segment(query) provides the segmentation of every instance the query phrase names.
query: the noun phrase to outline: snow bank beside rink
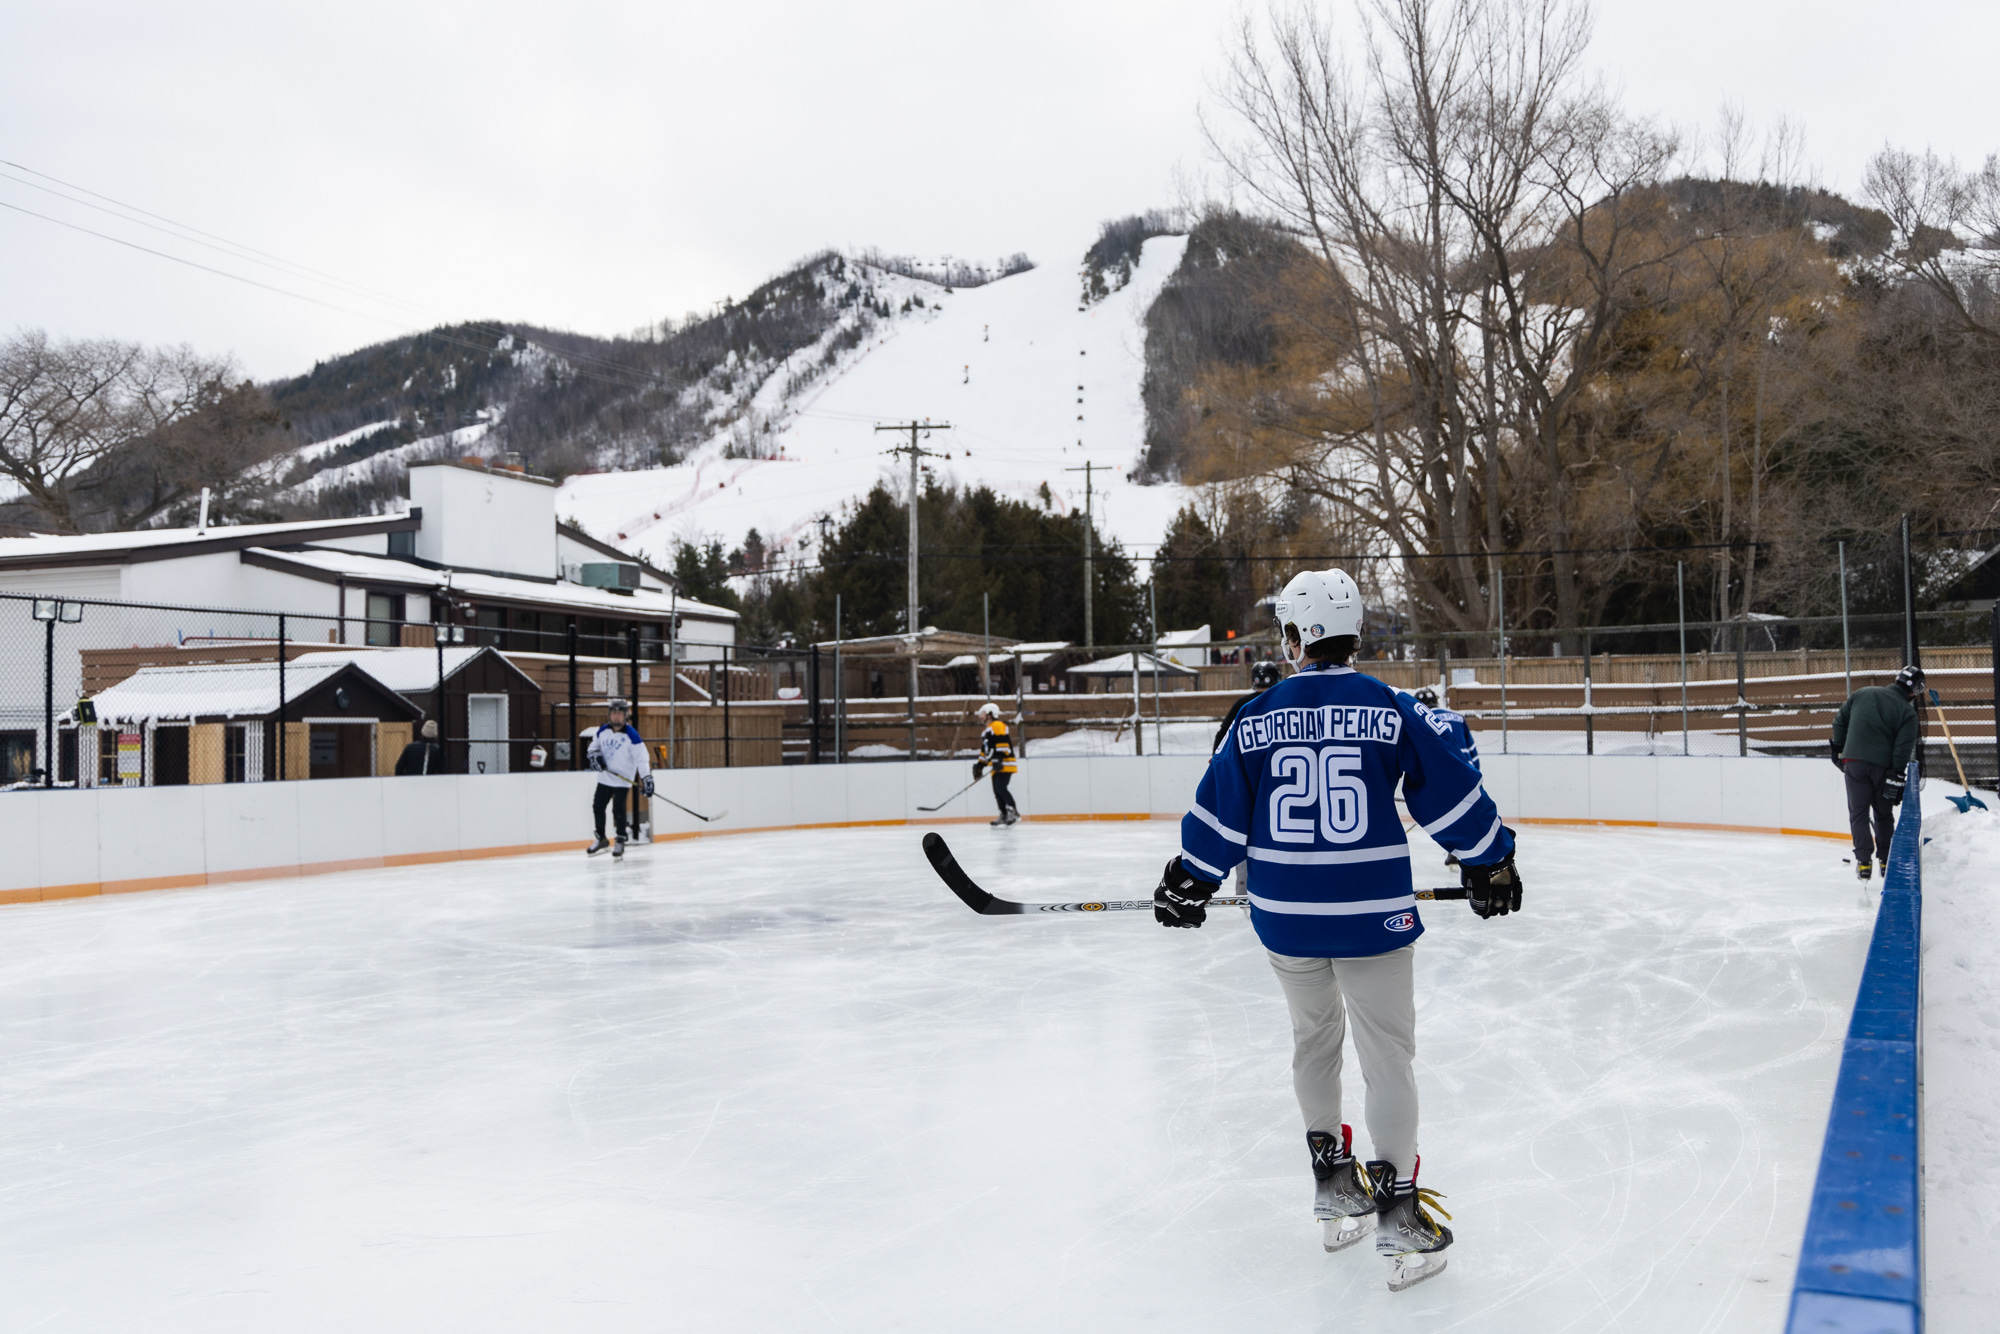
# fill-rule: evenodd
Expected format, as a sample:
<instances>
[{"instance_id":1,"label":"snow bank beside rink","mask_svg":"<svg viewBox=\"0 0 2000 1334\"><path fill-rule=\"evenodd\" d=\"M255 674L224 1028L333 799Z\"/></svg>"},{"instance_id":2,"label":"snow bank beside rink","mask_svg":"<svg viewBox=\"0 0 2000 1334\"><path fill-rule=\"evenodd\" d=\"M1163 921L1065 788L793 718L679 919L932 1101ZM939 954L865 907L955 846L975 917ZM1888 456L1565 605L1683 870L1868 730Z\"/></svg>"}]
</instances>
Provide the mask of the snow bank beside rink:
<instances>
[{"instance_id":1,"label":"snow bank beside rink","mask_svg":"<svg viewBox=\"0 0 2000 1334\"><path fill-rule=\"evenodd\" d=\"M1927 1328L1940 1334L1989 1329L2000 1297L2000 1271L1992 1262L2000 1237L2000 962L1994 953L2000 944L2000 796L1979 792L1989 809L1959 813L1945 798L1962 790L1932 777L1924 794L1923 903L1923 1104Z\"/></svg>"},{"instance_id":2,"label":"snow bank beside rink","mask_svg":"<svg viewBox=\"0 0 2000 1334\"><path fill-rule=\"evenodd\" d=\"M0 904L567 850L588 842L591 772L550 773L10 792L0 795ZM1486 785L1505 817L1525 823L1577 823L1846 837L1842 776L1823 760L1705 757L1507 755L1485 758ZM662 801L652 806L656 842L767 830L987 821L994 811L984 783L952 799L934 816L916 808L943 802L970 779L970 766L957 760L914 763L680 770L656 774L661 796L721 820L703 824ZM1029 821L1176 819L1187 810L1207 762L1207 756L1028 756L1013 786L1014 795Z\"/></svg>"}]
</instances>

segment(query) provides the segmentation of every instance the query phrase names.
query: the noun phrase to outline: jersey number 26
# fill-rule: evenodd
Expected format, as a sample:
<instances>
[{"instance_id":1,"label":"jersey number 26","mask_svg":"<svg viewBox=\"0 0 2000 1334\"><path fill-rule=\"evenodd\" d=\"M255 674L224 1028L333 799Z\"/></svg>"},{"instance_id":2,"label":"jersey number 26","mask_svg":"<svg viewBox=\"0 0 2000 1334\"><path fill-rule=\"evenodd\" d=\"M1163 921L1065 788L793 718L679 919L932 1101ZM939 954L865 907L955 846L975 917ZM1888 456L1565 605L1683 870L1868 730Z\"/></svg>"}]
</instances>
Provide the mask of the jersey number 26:
<instances>
[{"instance_id":1,"label":"jersey number 26","mask_svg":"<svg viewBox=\"0 0 2000 1334\"><path fill-rule=\"evenodd\" d=\"M1274 841L1310 844L1316 834L1335 845L1355 842L1365 836L1368 827L1367 788L1360 776L1361 751L1354 747L1331 746L1320 748L1293 746L1276 749L1271 757L1272 775L1282 782L1270 792L1270 831Z\"/></svg>"}]
</instances>

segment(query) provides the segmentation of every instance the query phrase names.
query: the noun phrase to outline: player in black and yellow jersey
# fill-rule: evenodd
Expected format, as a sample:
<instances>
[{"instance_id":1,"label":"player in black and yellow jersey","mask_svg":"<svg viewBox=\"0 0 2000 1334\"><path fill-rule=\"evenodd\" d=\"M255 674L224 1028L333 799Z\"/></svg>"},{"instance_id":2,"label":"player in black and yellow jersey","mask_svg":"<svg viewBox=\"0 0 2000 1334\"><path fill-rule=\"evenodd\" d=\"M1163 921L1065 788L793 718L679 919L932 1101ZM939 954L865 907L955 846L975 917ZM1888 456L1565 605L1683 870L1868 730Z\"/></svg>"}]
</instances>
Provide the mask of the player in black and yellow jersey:
<instances>
[{"instance_id":1,"label":"player in black and yellow jersey","mask_svg":"<svg viewBox=\"0 0 2000 1334\"><path fill-rule=\"evenodd\" d=\"M981 757L974 765L975 782L990 768L998 815L991 825L1006 826L1019 822L1021 817L1009 791L1011 778L1018 768L1012 736L1006 722L1002 719L997 705L988 702L977 711L985 721L981 742Z\"/></svg>"}]
</instances>

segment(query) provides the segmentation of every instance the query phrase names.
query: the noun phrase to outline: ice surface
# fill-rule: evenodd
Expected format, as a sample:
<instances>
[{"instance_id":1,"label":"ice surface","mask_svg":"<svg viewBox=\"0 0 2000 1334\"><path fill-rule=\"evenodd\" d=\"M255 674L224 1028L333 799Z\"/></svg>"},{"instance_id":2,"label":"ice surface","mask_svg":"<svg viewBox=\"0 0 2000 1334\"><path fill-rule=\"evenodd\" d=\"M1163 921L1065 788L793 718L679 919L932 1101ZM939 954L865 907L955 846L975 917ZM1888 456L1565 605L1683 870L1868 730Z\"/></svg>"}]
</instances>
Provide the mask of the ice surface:
<instances>
[{"instance_id":1,"label":"ice surface","mask_svg":"<svg viewBox=\"0 0 2000 1334\"><path fill-rule=\"evenodd\" d=\"M1322 1251L1279 991L1240 914L1224 909L1200 932L1163 932L1141 914L1048 920L978 918L934 882L912 827L731 837L635 849L623 865L570 854L14 907L0 932L0 1328L11 1330L1351 1330L1392 1312L1407 1330L1686 1331L1779 1328L1870 914L1831 842L1744 835L1530 828L1522 841L1527 913L1482 924L1457 904L1438 905L1419 950L1425 1184L1444 1192L1460 1239L1447 1274L1396 1295L1371 1247ZM1022 897L1146 893L1176 839L1168 823L947 828L971 873ZM1419 874L1446 883L1440 855L1425 844Z\"/></svg>"}]
</instances>

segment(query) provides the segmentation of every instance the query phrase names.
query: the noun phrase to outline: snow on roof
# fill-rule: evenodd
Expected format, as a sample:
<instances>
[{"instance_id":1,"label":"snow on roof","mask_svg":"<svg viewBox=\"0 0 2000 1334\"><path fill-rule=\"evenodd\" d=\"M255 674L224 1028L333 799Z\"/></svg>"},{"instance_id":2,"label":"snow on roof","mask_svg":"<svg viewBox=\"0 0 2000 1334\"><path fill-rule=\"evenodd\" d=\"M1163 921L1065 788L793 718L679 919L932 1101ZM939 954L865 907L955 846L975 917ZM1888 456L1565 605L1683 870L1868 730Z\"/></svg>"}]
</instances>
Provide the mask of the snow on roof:
<instances>
[{"instance_id":1,"label":"snow on roof","mask_svg":"<svg viewBox=\"0 0 2000 1334\"><path fill-rule=\"evenodd\" d=\"M700 618L734 621L740 618L735 611L660 591L643 589L624 594L566 582L551 583L491 574L450 571L450 586L454 594L514 599L631 616L635 612L665 616L672 610ZM273 551L253 548L260 556L364 580L435 585L443 583L445 572L397 559L323 548L289 551Z\"/></svg>"},{"instance_id":2,"label":"snow on roof","mask_svg":"<svg viewBox=\"0 0 2000 1334\"><path fill-rule=\"evenodd\" d=\"M1132 674L1136 670L1145 675L1162 674L1172 676L1192 677L1199 675L1194 670L1146 653L1136 654L1129 652L1092 662L1069 667L1067 671L1072 674L1103 675Z\"/></svg>"},{"instance_id":3,"label":"snow on roof","mask_svg":"<svg viewBox=\"0 0 2000 1334\"><path fill-rule=\"evenodd\" d=\"M33 534L27 537L0 539L0 561L16 557L44 557L56 554L86 554L96 551L113 552L211 540L267 536L280 542L289 536L305 532L337 537L339 529L379 525L406 515L370 515L347 519L298 521L250 525L212 526L202 531L192 528L169 528L73 535Z\"/></svg>"},{"instance_id":4,"label":"snow on roof","mask_svg":"<svg viewBox=\"0 0 2000 1334\"><path fill-rule=\"evenodd\" d=\"M1164 646L1181 646L1193 644L1206 644L1212 639L1211 627L1205 624L1190 630L1160 632L1157 637L1157 642Z\"/></svg>"},{"instance_id":5,"label":"snow on roof","mask_svg":"<svg viewBox=\"0 0 2000 1334\"><path fill-rule=\"evenodd\" d=\"M368 675L398 694L428 692L436 687L438 675L438 651L434 648L408 647L318 651L293 659L294 663L349 662L359 664ZM443 652L446 679L454 676L468 663L481 654L496 651L484 646L448 647Z\"/></svg>"},{"instance_id":6,"label":"snow on roof","mask_svg":"<svg viewBox=\"0 0 2000 1334\"><path fill-rule=\"evenodd\" d=\"M265 718L275 713L280 703L277 665L276 661L144 667L120 683L91 697L100 723L143 723L152 721L223 717ZM284 695L292 701L350 666L370 676L374 674L347 660L347 654L313 654L286 663Z\"/></svg>"}]
</instances>

